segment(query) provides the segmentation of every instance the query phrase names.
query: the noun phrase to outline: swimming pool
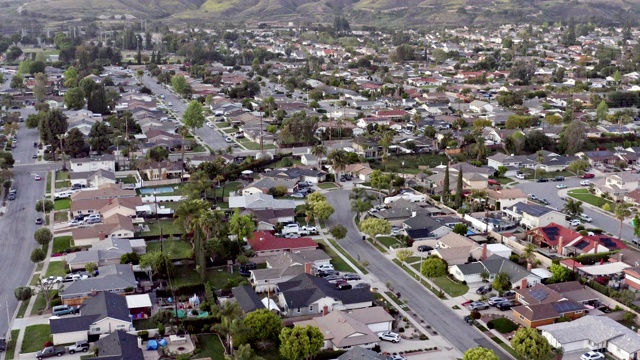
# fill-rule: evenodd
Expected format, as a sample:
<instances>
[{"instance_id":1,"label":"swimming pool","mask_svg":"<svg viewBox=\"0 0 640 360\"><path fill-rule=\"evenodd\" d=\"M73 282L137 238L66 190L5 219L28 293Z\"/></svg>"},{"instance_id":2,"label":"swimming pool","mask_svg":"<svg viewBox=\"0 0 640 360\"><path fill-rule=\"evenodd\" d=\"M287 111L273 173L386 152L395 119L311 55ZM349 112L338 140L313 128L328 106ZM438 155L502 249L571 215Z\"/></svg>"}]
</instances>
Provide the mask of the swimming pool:
<instances>
[{"instance_id":1,"label":"swimming pool","mask_svg":"<svg viewBox=\"0 0 640 360\"><path fill-rule=\"evenodd\" d=\"M171 193L174 191L172 187L159 187L157 188L141 188L140 191L141 194L152 194L155 192L156 194L167 193Z\"/></svg>"}]
</instances>

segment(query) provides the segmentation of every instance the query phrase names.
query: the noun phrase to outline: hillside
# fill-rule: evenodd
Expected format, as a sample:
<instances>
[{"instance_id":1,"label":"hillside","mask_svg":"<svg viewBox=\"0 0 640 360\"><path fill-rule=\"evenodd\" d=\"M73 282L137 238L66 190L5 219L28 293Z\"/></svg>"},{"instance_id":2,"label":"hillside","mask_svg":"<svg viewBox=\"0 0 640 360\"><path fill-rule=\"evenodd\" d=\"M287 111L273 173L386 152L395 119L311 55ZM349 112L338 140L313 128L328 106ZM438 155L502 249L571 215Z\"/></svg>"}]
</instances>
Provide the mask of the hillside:
<instances>
[{"instance_id":1,"label":"hillside","mask_svg":"<svg viewBox=\"0 0 640 360\"><path fill-rule=\"evenodd\" d=\"M573 15L577 20L599 19L614 24L640 15L640 0L364 0L81 0L34 0L27 5L30 12L44 13L52 17L87 14L94 15L130 14L140 18L156 18L175 23L200 22L211 20L255 23L264 21L331 22L335 14L346 16L353 25L367 25L400 28L420 28L447 25L480 25L532 21L562 21Z\"/></svg>"}]
</instances>

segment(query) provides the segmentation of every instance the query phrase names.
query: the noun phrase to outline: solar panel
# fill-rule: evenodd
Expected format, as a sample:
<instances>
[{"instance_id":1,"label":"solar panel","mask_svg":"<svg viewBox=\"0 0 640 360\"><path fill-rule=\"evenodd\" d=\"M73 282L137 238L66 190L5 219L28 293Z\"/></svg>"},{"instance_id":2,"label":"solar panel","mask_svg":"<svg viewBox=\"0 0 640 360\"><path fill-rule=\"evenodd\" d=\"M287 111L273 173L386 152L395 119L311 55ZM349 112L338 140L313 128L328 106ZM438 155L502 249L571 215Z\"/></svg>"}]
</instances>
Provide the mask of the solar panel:
<instances>
[{"instance_id":1,"label":"solar panel","mask_svg":"<svg viewBox=\"0 0 640 360\"><path fill-rule=\"evenodd\" d=\"M617 247L617 243L616 243L610 238L600 238L600 242L606 247L609 248L615 248Z\"/></svg>"},{"instance_id":2,"label":"solar panel","mask_svg":"<svg viewBox=\"0 0 640 360\"><path fill-rule=\"evenodd\" d=\"M549 239L553 241L559 233L559 229L556 227L547 227L542 229Z\"/></svg>"},{"instance_id":3,"label":"solar panel","mask_svg":"<svg viewBox=\"0 0 640 360\"><path fill-rule=\"evenodd\" d=\"M557 312L561 313L578 310L582 308L579 304L568 301L565 301L561 302L557 302L552 304L554 308Z\"/></svg>"},{"instance_id":4,"label":"solar panel","mask_svg":"<svg viewBox=\"0 0 640 360\"><path fill-rule=\"evenodd\" d=\"M579 249L583 249L589 245L589 242L582 240L577 244L574 246Z\"/></svg>"},{"instance_id":5,"label":"solar panel","mask_svg":"<svg viewBox=\"0 0 640 360\"><path fill-rule=\"evenodd\" d=\"M536 299L537 300L542 301L547 298L549 294L546 290L542 289L534 289L530 291L529 290L529 295Z\"/></svg>"}]
</instances>

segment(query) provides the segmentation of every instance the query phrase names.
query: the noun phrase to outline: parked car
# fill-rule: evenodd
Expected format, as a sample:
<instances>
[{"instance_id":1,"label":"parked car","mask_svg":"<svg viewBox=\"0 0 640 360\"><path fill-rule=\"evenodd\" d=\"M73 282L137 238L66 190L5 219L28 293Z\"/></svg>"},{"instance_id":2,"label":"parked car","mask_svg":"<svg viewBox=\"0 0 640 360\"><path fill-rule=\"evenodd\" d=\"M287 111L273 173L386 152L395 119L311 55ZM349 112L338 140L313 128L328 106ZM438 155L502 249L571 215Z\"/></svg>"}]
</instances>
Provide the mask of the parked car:
<instances>
[{"instance_id":1,"label":"parked car","mask_svg":"<svg viewBox=\"0 0 640 360\"><path fill-rule=\"evenodd\" d=\"M557 176L555 177L554 177L553 181L564 181L565 179L565 177L563 176Z\"/></svg>"},{"instance_id":2,"label":"parked car","mask_svg":"<svg viewBox=\"0 0 640 360\"><path fill-rule=\"evenodd\" d=\"M479 301L477 302L473 302L469 304L469 309L472 310L484 310L489 308L489 304Z\"/></svg>"},{"instance_id":3,"label":"parked car","mask_svg":"<svg viewBox=\"0 0 640 360\"><path fill-rule=\"evenodd\" d=\"M491 290L492 292L492 287L489 285L479 287L476 291L476 293L482 295L489 293Z\"/></svg>"},{"instance_id":4,"label":"parked car","mask_svg":"<svg viewBox=\"0 0 640 360\"><path fill-rule=\"evenodd\" d=\"M4 337L0 337L0 352L2 352L6 350L6 338Z\"/></svg>"},{"instance_id":5,"label":"parked car","mask_svg":"<svg viewBox=\"0 0 640 360\"><path fill-rule=\"evenodd\" d=\"M250 262L249 263L241 265L240 264L239 273L243 276L250 276L251 273L250 272L251 270L255 270L257 267L256 263Z\"/></svg>"},{"instance_id":6,"label":"parked car","mask_svg":"<svg viewBox=\"0 0 640 360\"><path fill-rule=\"evenodd\" d=\"M334 266L330 264L321 264L323 265L318 265L313 267L318 271L325 271L334 270Z\"/></svg>"},{"instance_id":7,"label":"parked car","mask_svg":"<svg viewBox=\"0 0 640 360\"><path fill-rule=\"evenodd\" d=\"M302 226L300 229L301 234L303 232L304 232L308 234L313 234L318 232L316 227L314 226Z\"/></svg>"},{"instance_id":8,"label":"parked car","mask_svg":"<svg viewBox=\"0 0 640 360\"><path fill-rule=\"evenodd\" d=\"M59 276L50 276L48 277L43 279L42 282L42 283L46 284L59 283L63 282L63 278Z\"/></svg>"},{"instance_id":9,"label":"parked car","mask_svg":"<svg viewBox=\"0 0 640 360\"><path fill-rule=\"evenodd\" d=\"M513 290L509 290L504 292L501 294L501 297L508 298L508 297L512 297L516 295L516 292Z\"/></svg>"},{"instance_id":10,"label":"parked car","mask_svg":"<svg viewBox=\"0 0 640 360\"><path fill-rule=\"evenodd\" d=\"M354 281L361 280L361 276L357 274L345 274L341 277L345 280L350 281Z\"/></svg>"},{"instance_id":11,"label":"parked car","mask_svg":"<svg viewBox=\"0 0 640 360\"><path fill-rule=\"evenodd\" d=\"M335 284L338 280L342 280L339 275L328 275L330 276L326 276L325 279L326 280L330 283Z\"/></svg>"},{"instance_id":12,"label":"parked car","mask_svg":"<svg viewBox=\"0 0 640 360\"><path fill-rule=\"evenodd\" d=\"M234 140L230 137L226 137L225 140L227 143L232 143L233 141Z\"/></svg>"},{"instance_id":13,"label":"parked car","mask_svg":"<svg viewBox=\"0 0 640 360\"><path fill-rule=\"evenodd\" d=\"M537 182L541 183L543 182L547 182L550 181L546 178L539 178L538 177Z\"/></svg>"},{"instance_id":14,"label":"parked car","mask_svg":"<svg viewBox=\"0 0 640 360\"><path fill-rule=\"evenodd\" d=\"M550 205L550 202L548 200L544 199L542 199L538 200L545 205Z\"/></svg>"},{"instance_id":15,"label":"parked car","mask_svg":"<svg viewBox=\"0 0 640 360\"><path fill-rule=\"evenodd\" d=\"M524 173L517 173L516 176L517 179L524 180L526 177Z\"/></svg>"},{"instance_id":16,"label":"parked car","mask_svg":"<svg viewBox=\"0 0 640 360\"><path fill-rule=\"evenodd\" d=\"M582 213L580 216L580 219L583 221L587 222L591 222L594 220L591 217L586 214Z\"/></svg>"},{"instance_id":17,"label":"parked car","mask_svg":"<svg viewBox=\"0 0 640 360\"><path fill-rule=\"evenodd\" d=\"M598 360L605 359L605 357L602 353L591 351L581 355L580 358L582 360Z\"/></svg>"},{"instance_id":18,"label":"parked car","mask_svg":"<svg viewBox=\"0 0 640 360\"><path fill-rule=\"evenodd\" d=\"M390 355L385 359L388 360L407 360L407 358L401 355L397 354L395 355Z\"/></svg>"},{"instance_id":19,"label":"parked car","mask_svg":"<svg viewBox=\"0 0 640 360\"><path fill-rule=\"evenodd\" d=\"M78 307L74 307L66 305L58 305L60 306L55 306L52 308L52 312L53 316L61 316L65 315L74 314L78 311Z\"/></svg>"},{"instance_id":20,"label":"parked car","mask_svg":"<svg viewBox=\"0 0 640 360\"><path fill-rule=\"evenodd\" d=\"M69 274L64 277L63 282L70 282L88 279L89 277L88 275L84 274Z\"/></svg>"},{"instance_id":21,"label":"parked car","mask_svg":"<svg viewBox=\"0 0 640 360\"><path fill-rule=\"evenodd\" d=\"M39 360L50 357L56 356L60 357L66 353L66 349L63 347L57 347L49 346L51 347L46 347L42 350L37 352L36 357Z\"/></svg>"},{"instance_id":22,"label":"parked car","mask_svg":"<svg viewBox=\"0 0 640 360\"><path fill-rule=\"evenodd\" d=\"M588 186L592 183L588 180L582 180L581 182L580 180L580 185L583 186Z\"/></svg>"},{"instance_id":23,"label":"parked car","mask_svg":"<svg viewBox=\"0 0 640 360\"><path fill-rule=\"evenodd\" d=\"M570 221L569 224L572 227L576 227L580 225L581 225L581 221L577 219L574 219Z\"/></svg>"},{"instance_id":24,"label":"parked car","mask_svg":"<svg viewBox=\"0 0 640 360\"><path fill-rule=\"evenodd\" d=\"M489 305L494 306L495 306L499 303L507 301L507 299L502 297L490 297L488 301Z\"/></svg>"},{"instance_id":25,"label":"parked car","mask_svg":"<svg viewBox=\"0 0 640 360\"><path fill-rule=\"evenodd\" d=\"M35 181L39 181L42 180L41 176L40 175L36 175L35 177Z\"/></svg>"},{"instance_id":26,"label":"parked car","mask_svg":"<svg viewBox=\"0 0 640 360\"><path fill-rule=\"evenodd\" d=\"M305 195L299 192L295 193L294 192L291 196L291 197L296 198L304 198L305 196Z\"/></svg>"},{"instance_id":27,"label":"parked car","mask_svg":"<svg viewBox=\"0 0 640 360\"><path fill-rule=\"evenodd\" d=\"M37 159L38 155L37 154L33 154L32 157L32 159Z\"/></svg>"},{"instance_id":28,"label":"parked car","mask_svg":"<svg viewBox=\"0 0 640 360\"><path fill-rule=\"evenodd\" d=\"M353 289L370 288L370 284L362 282L363 283L360 283L353 285Z\"/></svg>"},{"instance_id":29,"label":"parked car","mask_svg":"<svg viewBox=\"0 0 640 360\"><path fill-rule=\"evenodd\" d=\"M68 226L72 227L74 226L78 226L84 223L82 222L84 221L73 219L75 220L72 220L68 222Z\"/></svg>"},{"instance_id":30,"label":"parked car","mask_svg":"<svg viewBox=\"0 0 640 360\"><path fill-rule=\"evenodd\" d=\"M501 311L506 311L511 309L512 305L513 304L509 301L504 301L506 302L501 302L497 304L496 303L496 308L500 310Z\"/></svg>"},{"instance_id":31,"label":"parked car","mask_svg":"<svg viewBox=\"0 0 640 360\"><path fill-rule=\"evenodd\" d=\"M534 194L530 194L529 197L531 200L538 200L538 197Z\"/></svg>"},{"instance_id":32,"label":"parked car","mask_svg":"<svg viewBox=\"0 0 640 360\"><path fill-rule=\"evenodd\" d=\"M591 173L586 173L581 176L582 179L591 179L595 177L595 175Z\"/></svg>"},{"instance_id":33,"label":"parked car","mask_svg":"<svg viewBox=\"0 0 640 360\"><path fill-rule=\"evenodd\" d=\"M431 246L427 245L421 245L416 249L421 252L426 252L434 250L435 249Z\"/></svg>"},{"instance_id":34,"label":"parked car","mask_svg":"<svg viewBox=\"0 0 640 360\"><path fill-rule=\"evenodd\" d=\"M36 218L35 223L37 225L42 225L43 223L43 219L41 218Z\"/></svg>"},{"instance_id":35,"label":"parked car","mask_svg":"<svg viewBox=\"0 0 640 360\"><path fill-rule=\"evenodd\" d=\"M347 283L337 283L336 285L336 289L339 290L347 290L352 289L352 285Z\"/></svg>"},{"instance_id":36,"label":"parked car","mask_svg":"<svg viewBox=\"0 0 640 360\"><path fill-rule=\"evenodd\" d=\"M341 274L337 271L333 270L327 270L323 271L318 271L316 274L317 276L326 278L327 277L328 277L333 275L338 276Z\"/></svg>"},{"instance_id":37,"label":"parked car","mask_svg":"<svg viewBox=\"0 0 640 360\"><path fill-rule=\"evenodd\" d=\"M557 186L556 184L556 188L560 189L564 189L567 188L567 185L563 184L558 184Z\"/></svg>"},{"instance_id":38,"label":"parked car","mask_svg":"<svg viewBox=\"0 0 640 360\"><path fill-rule=\"evenodd\" d=\"M397 343L400 341L400 335L394 332L388 331L384 332L381 332L377 334L380 340L388 341L392 342Z\"/></svg>"},{"instance_id":39,"label":"parked car","mask_svg":"<svg viewBox=\"0 0 640 360\"><path fill-rule=\"evenodd\" d=\"M67 350L70 354L74 354L76 352L86 352L89 350L90 346L88 342L84 340L82 341L78 341L74 344L67 347Z\"/></svg>"}]
</instances>

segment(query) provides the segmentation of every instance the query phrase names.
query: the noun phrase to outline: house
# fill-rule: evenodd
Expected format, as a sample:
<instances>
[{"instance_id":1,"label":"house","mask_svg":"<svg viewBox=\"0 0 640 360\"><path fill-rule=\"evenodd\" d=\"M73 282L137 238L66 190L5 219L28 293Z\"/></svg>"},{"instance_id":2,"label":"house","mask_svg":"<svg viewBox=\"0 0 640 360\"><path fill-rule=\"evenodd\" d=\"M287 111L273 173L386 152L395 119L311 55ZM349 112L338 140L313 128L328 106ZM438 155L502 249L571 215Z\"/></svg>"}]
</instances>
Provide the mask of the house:
<instances>
[{"instance_id":1,"label":"house","mask_svg":"<svg viewBox=\"0 0 640 360\"><path fill-rule=\"evenodd\" d=\"M122 238L133 238L135 234L132 218L117 214L108 218L104 218L103 223L95 225L91 227L81 227L73 228L72 235L76 246L83 246L92 245L97 242L105 239Z\"/></svg>"},{"instance_id":2,"label":"house","mask_svg":"<svg viewBox=\"0 0 640 360\"><path fill-rule=\"evenodd\" d=\"M338 357L337 360L386 360L387 358L381 354L377 353L373 351L362 347L357 346L350 349L346 352Z\"/></svg>"},{"instance_id":3,"label":"house","mask_svg":"<svg viewBox=\"0 0 640 360\"><path fill-rule=\"evenodd\" d=\"M116 172L115 165L115 156L110 154L104 154L104 155L85 158L71 159L69 160L70 166L70 170L73 172L80 172L95 171L100 169L105 170L112 172Z\"/></svg>"},{"instance_id":4,"label":"house","mask_svg":"<svg viewBox=\"0 0 640 360\"><path fill-rule=\"evenodd\" d=\"M627 248L626 244L619 239L610 236L599 234L588 235L584 236L577 232L555 223L552 223L546 226L533 229L527 232L527 239L531 242L540 247L546 247L551 249L561 255L574 256L588 253L592 254L619 250Z\"/></svg>"},{"instance_id":5,"label":"house","mask_svg":"<svg viewBox=\"0 0 640 360\"><path fill-rule=\"evenodd\" d=\"M92 359L101 360L144 360L145 358L142 350L138 345L138 336L121 331L115 331L108 335L99 339L95 344L96 350L96 356Z\"/></svg>"},{"instance_id":6,"label":"house","mask_svg":"<svg viewBox=\"0 0 640 360\"><path fill-rule=\"evenodd\" d=\"M428 238L440 238L446 235L452 231L451 228L437 221L438 219L419 213L403 222L403 227L410 238L414 240L422 240Z\"/></svg>"},{"instance_id":7,"label":"house","mask_svg":"<svg viewBox=\"0 0 640 360\"><path fill-rule=\"evenodd\" d=\"M385 311L383 307L373 307L353 310L348 312L344 311L334 311L312 319L304 321L295 322L293 326L313 326L318 327L324 336L324 344L323 349L336 350L345 350L356 347L361 347L367 349L373 348L379 341L377 333L391 330L394 318Z\"/></svg>"},{"instance_id":8,"label":"house","mask_svg":"<svg viewBox=\"0 0 640 360\"><path fill-rule=\"evenodd\" d=\"M557 348L562 348L565 353L576 351L606 350L610 354L620 359L636 359L639 357L640 345L640 338L635 331L606 316L600 316L588 315L570 322L562 322L539 327L542 336L547 339L550 344Z\"/></svg>"},{"instance_id":9,"label":"house","mask_svg":"<svg viewBox=\"0 0 640 360\"><path fill-rule=\"evenodd\" d=\"M535 245L539 247L544 247L552 249L556 251L563 248L565 244L574 241L582 236L577 232L560 225L554 222L542 227L535 228L527 232L527 240Z\"/></svg>"},{"instance_id":10,"label":"house","mask_svg":"<svg viewBox=\"0 0 640 360\"><path fill-rule=\"evenodd\" d=\"M90 187L97 188L103 185L112 184L116 184L116 177L114 172L101 169L94 171L70 172L69 175L71 184L78 184L83 185L86 187Z\"/></svg>"},{"instance_id":11,"label":"house","mask_svg":"<svg viewBox=\"0 0 640 360\"><path fill-rule=\"evenodd\" d=\"M435 248L431 254L438 256L447 262L450 266L460 264L464 264L469 261L469 257L475 254L480 257L481 248L477 243L466 237L452 232L451 232L437 240Z\"/></svg>"},{"instance_id":12,"label":"house","mask_svg":"<svg viewBox=\"0 0 640 360\"><path fill-rule=\"evenodd\" d=\"M131 292L137 288L138 284L132 269L132 265L127 264L123 265L118 264L116 265L107 265L98 268L99 274L98 276L80 281L76 281L67 286L61 296L63 304L73 306L81 304L97 292L106 292L116 294L123 294ZM125 302L125 310L126 308L126 300Z\"/></svg>"},{"instance_id":13,"label":"house","mask_svg":"<svg viewBox=\"0 0 640 360\"><path fill-rule=\"evenodd\" d=\"M156 299L154 292L150 294L143 294L129 295L125 296L127 307L133 319L143 319L151 317L153 307Z\"/></svg>"},{"instance_id":14,"label":"house","mask_svg":"<svg viewBox=\"0 0 640 360\"><path fill-rule=\"evenodd\" d=\"M94 296L87 297L79 312L79 316L55 318L49 320L54 345L72 343L97 337L101 335L119 331L130 331L134 330L127 306L126 300L123 296L107 291L103 291L92 294ZM73 283L81 283L89 280L79 281Z\"/></svg>"},{"instance_id":15,"label":"house","mask_svg":"<svg viewBox=\"0 0 640 360\"><path fill-rule=\"evenodd\" d=\"M155 161L150 163L142 165L139 170L141 174L145 180L156 180L177 179L181 179L184 172L184 168L181 162L177 161L171 161L155 162Z\"/></svg>"},{"instance_id":16,"label":"house","mask_svg":"<svg viewBox=\"0 0 640 360\"><path fill-rule=\"evenodd\" d=\"M508 207L504 207L502 210L508 217L514 220L519 221L521 225L527 229L532 229L541 227L545 227L553 223L557 224L559 223L566 224L565 215L551 208L526 201L520 201Z\"/></svg>"},{"instance_id":17,"label":"house","mask_svg":"<svg viewBox=\"0 0 640 360\"><path fill-rule=\"evenodd\" d=\"M378 157L379 153L379 146L377 141L373 140L363 137L358 137L353 140L352 146L357 154L366 158L374 158Z\"/></svg>"},{"instance_id":18,"label":"house","mask_svg":"<svg viewBox=\"0 0 640 360\"><path fill-rule=\"evenodd\" d=\"M126 190L115 184L100 185L97 189L84 190L76 192L70 196L72 202L74 201L86 199L104 199L125 198L136 197L137 195L135 190Z\"/></svg>"},{"instance_id":19,"label":"house","mask_svg":"<svg viewBox=\"0 0 640 360\"><path fill-rule=\"evenodd\" d=\"M593 166L604 164L612 164L616 162L619 158L612 152L608 150L603 150L599 151L587 151L574 154L581 158L587 159L590 165Z\"/></svg>"},{"instance_id":20,"label":"house","mask_svg":"<svg viewBox=\"0 0 640 360\"><path fill-rule=\"evenodd\" d=\"M358 179L366 182L371 180L370 176L373 171L368 163L356 163L354 164L350 164L345 167L342 173L349 174Z\"/></svg>"},{"instance_id":21,"label":"house","mask_svg":"<svg viewBox=\"0 0 640 360\"><path fill-rule=\"evenodd\" d=\"M477 283L482 281L482 273L486 272L489 276L487 280L492 281L498 273L503 272L507 273L512 284L513 288L524 287L537 284L541 281L540 277L529 270L518 265L509 260L497 255L492 255L483 261L454 265L450 267L449 271L457 280L469 283Z\"/></svg>"},{"instance_id":22,"label":"house","mask_svg":"<svg viewBox=\"0 0 640 360\"><path fill-rule=\"evenodd\" d=\"M277 186L282 186L286 188L288 194L292 194L297 185L298 181L293 179L287 178L282 178L264 177L256 181L251 184L247 185L242 191L242 195L260 193L267 194L269 190Z\"/></svg>"},{"instance_id":23,"label":"house","mask_svg":"<svg viewBox=\"0 0 640 360\"><path fill-rule=\"evenodd\" d=\"M634 173L618 173L616 174L610 174L604 177L605 180L599 179L594 182L596 195L601 196L606 193L609 194L614 201L622 201L627 194L637 189L638 189L638 175Z\"/></svg>"},{"instance_id":24,"label":"house","mask_svg":"<svg viewBox=\"0 0 640 360\"><path fill-rule=\"evenodd\" d=\"M509 155L499 152L487 158L488 162L488 166L497 170L502 166L509 168L517 168L526 167L531 168L535 166L536 162L534 159L533 161L526 156L522 155Z\"/></svg>"},{"instance_id":25,"label":"house","mask_svg":"<svg viewBox=\"0 0 640 360\"><path fill-rule=\"evenodd\" d=\"M330 264L331 258L321 249L299 251L282 253L277 255L266 257L266 269L259 269L251 270L250 280L254 287L256 292L276 291L278 283L290 280L292 278L303 273L311 273L314 266L326 265Z\"/></svg>"},{"instance_id":26,"label":"house","mask_svg":"<svg viewBox=\"0 0 640 360\"><path fill-rule=\"evenodd\" d=\"M628 285L631 288L638 290L640 290L640 266L636 266L625 269L624 270L625 277L624 279L624 283Z\"/></svg>"},{"instance_id":27,"label":"house","mask_svg":"<svg viewBox=\"0 0 640 360\"><path fill-rule=\"evenodd\" d=\"M515 188L511 189L505 189L495 190L489 189L485 190L488 197L489 205L493 207L497 211L510 207L516 204L516 203L526 201L527 195L522 190Z\"/></svg>"},{"instance_id":28,"label":"house","mask_svg":"<svg viewBox=\"0 0 640 360\"><path fill-rule=\"evenodd\" d=\"M320 163L322 159L318 159L315 155L311 154L305 154L301 155L301 163L306 166L318 166Z\"/></svg>"},{"instance_id":29,"label":"house","mask_svg":"<svg viewBox=\"0 0 640 360\"><path fill-rule=\"evenodd\" d=\"M525 326L535 328L539 326L551 324L555 322L561 317L573 320L586 315L586 309L583 304L568 298L561 293L543 284L538 283L530 287L528 283L526 287L524 286L516 290L516 299L521 305L512 308L514 319Z\"/></svg>"},{"instance_id":30,"label":"house","mask_svg":"<svg viewBox=\"0 0 640 360\"><path fill-rule=\"evenodd\" d=\"M298 238L294 239L284 238L277 238L270 232L263 231L253 232L253 235L247 241L257 256L266 256L275 255L279 253L309 250L317 249L317 243L310 238Z\"/></svg>"},{"instance_id":31,"label":"house","mask_svg":"<svg viewBox=\"0 0 640 360\"><path fill-rule=\"evenodd\" d=\"M299 316L323 314L339 310L352 310L371 307L373 303L373 296L370 289L366 288L343 290L336 289L334 285L319 277L313 276L305 273L299 275L288 281L278 284L279 294L278 293L279 305L287 316Z\"/></svg>"},{"instance_id":32,"label":"house","mask_svg":"<svg viewBox=\"0 0 640 360\"><path fill-rule=\"evenodd\" d=\"M130 198L89 199L75 200L71 202L70 210L73 217L81 215L100 214L105 218L107 218L117 214L128 217L136 217L136 208L142 205L142 199L139 197L128 197Z\"/></svg>"},{"instance_id":33,"label":"house","mask_svg":"<svg viewBox=\"0 0 640 360\"><path fill-rule=\"evenodd\" d=\"M254 193L244 194L240 196L229 196L229 209L242 208L249 210L275 210L296 209L295 201L283 199L276 199L271 195L260 192Z\"/></svg>"},{"instance_id":34,"label":"house","mask_svg":"<svg viewBox=\"0 0 640 360\"><path fill-rule=\"evenodd\" d=\"M248 285L243 285L233 288L232 290L235 300L239 305L245 314L247 314L256 310L264 309L265 307L253 288Z\"/></svg>"},{"instance_id":35,"label":"house","mask_svg":"<svg viewBox=\"0 0 640 360\"><path fill-rule=\"evenodd\" d=\"M120 264L120 258L123 254L130 253L135 253L141 255L146 254L146 242L142 239L109 238L94 244L91 248L86 251L80 251L69 253L64 256L70 271L84 269L88 263L94 263L100 266L114 264Z\"/></svg>"}]
</instances>

